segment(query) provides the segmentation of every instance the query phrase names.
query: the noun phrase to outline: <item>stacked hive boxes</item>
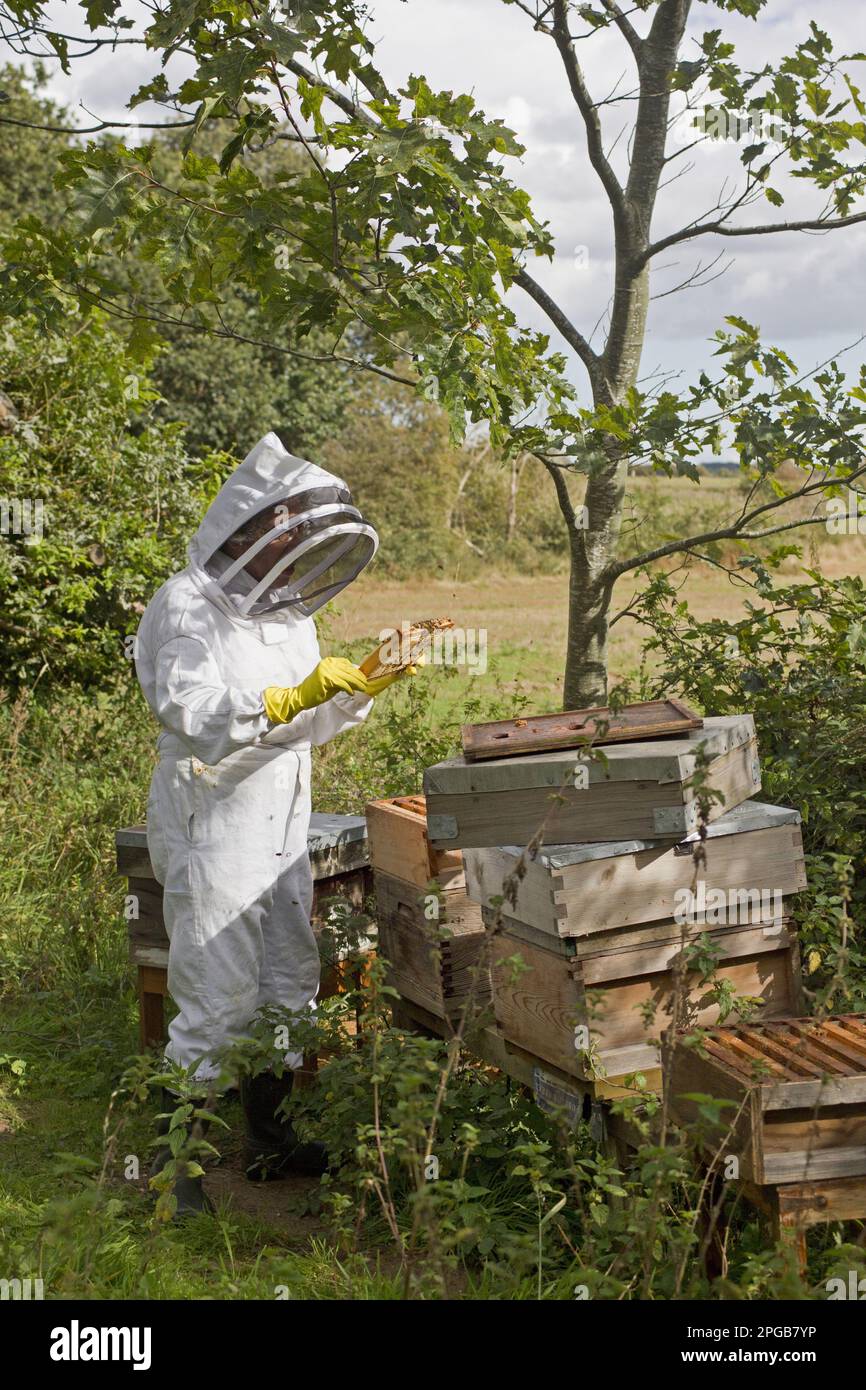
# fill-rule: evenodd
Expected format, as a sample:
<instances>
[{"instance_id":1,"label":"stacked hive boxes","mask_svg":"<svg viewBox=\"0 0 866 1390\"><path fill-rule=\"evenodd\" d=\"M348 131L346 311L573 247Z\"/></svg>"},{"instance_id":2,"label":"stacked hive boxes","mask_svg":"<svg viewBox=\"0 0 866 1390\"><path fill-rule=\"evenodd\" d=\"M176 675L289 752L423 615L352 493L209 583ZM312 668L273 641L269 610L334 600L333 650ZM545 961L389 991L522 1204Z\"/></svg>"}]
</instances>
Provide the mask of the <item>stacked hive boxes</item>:
<instances>
[{"instance_id":1,"label":"stacked hive boxes","mask_svg":"<svg viewBox=\"0 0 866 1390\"><path fill-rule=\"evenodd\" d=\"M741 716L708 720L684 736L608 746L598 758L574 749L475 762L459 757L429 768L425 776L429 841L437 849L463 850L467 898L479 907L489 936L496 1022L506 1042L582 1081L657 1070L660 1034L669 1024L677 981L682 980L691 1021L712 1025L719 1016L719 1004L732 995L753 1000L756 1016L790 1015L800 1011L799 959L790 920L790 897L806 885L798 813L748 800L761 785L753 719ZM701 821L698 794L700 784L716 793L705 811L705 863L696 862L693 852ZM543 848L522 848L536 842L541 830Z\"/></svg>"},{"instance_id":2,"label":"stacked hive boxes","mask_svg":"<svg viewBox=\"0 0 866 1390\"><path fill-rule=\"evenodd\" d=\"M440 1020L456 1020L467 1009L490 1001L489 975L481 963L485 932L480 905L468 899L462 853L458 850L438 851L428 843L424 797L410 796L369 802L366 814L377 914L379 950L389 964L388 982L405 998Z\"/></svg>"}]
</instances>

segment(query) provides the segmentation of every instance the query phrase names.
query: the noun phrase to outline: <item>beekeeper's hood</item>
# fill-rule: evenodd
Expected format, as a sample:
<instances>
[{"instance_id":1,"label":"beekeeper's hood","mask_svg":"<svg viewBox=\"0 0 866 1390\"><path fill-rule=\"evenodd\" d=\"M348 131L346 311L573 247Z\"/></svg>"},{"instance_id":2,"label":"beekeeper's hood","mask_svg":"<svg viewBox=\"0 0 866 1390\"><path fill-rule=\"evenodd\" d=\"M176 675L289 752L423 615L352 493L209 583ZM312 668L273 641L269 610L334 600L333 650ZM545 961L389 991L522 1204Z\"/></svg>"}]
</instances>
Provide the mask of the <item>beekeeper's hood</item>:
<instances>
[{"instance_id":1,"label":"beekeeper's hood","mask_svg":"<svg viewBox=\"0 0 866 1390\"><path fill-rule=\"evenodd\" d=\"M242 618L255 619L289 608L308 617L348 585L372 559L378 547L378 535L352 504L351 492L340 478L287 452L275 432L261 439L218 492L189 546L190 564L206 573ZM274 548L274 561L263 579L257 580L245 570L246 563L279 537L282 543ZM238 532L262 531L233 559L222 549Z\"/></svg>"}]
</instances>

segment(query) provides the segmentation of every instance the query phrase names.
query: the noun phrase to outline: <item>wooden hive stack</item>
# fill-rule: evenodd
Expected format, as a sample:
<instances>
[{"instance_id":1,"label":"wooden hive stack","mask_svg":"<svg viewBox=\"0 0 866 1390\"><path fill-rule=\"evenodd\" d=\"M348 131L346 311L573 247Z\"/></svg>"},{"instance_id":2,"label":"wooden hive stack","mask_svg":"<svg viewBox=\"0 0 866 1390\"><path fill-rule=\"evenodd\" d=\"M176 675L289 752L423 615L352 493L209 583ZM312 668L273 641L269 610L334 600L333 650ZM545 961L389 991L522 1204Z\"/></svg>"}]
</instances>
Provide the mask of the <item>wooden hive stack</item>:
<instances>
[{"instance_id":1,"label":"wooden hive stack","mask_svg":"<svg viewBox=\"0 0 866 1390\"><path fill-rule=\"evenodd\" d=\"M463 729L463 756L437 764L424 774L430 843L438 849L463 850L469 898L480 906L490 939L495 1019L505 1044L555 1067L558 1074L597 1084L642 1071L659 1087L659 1038L671 1021L675 993L702 1025L717 1022L720 993L710 994L710 974L736 996L747 996L764 1017L798 1012L801 1006L799 957L791 920L791 896L806 886L798 813L750 801L761 783L754 719L749 715L701 719L679 701L667 699L614 710L596 709L510 720ZM704 833L706 863L694 862L694 840ZM707 805L702 786L715 794Z\"/></svg>"},{"instance_id":2,"label":"wooden hive stack","mask_svg":"<svg viewBox=\"0 0 866 1390\"><path fill-rule=\"evenodd\" d=\"M365 807L376 903L380 953L389 961L389 982L401 995L441 1021L481 1009L490 999L490 987L482 949L486 937L479 905L468 899L461 852L437 850L428 842L425 801L421 795L372 801Z\"/></svg>"},{"instance_id":3,"label":"wooden hive stack","mask_svg":"<svg viewBox=\"0 0 866 1390\"><path fill-rule=\"evenodd\" d=\"M670 1023L676 989L685 992L684 1006L704 1026L718 1021L718 1005L706 979L708 968L737 996L757 1001L757 1014L769 1017L801 1012L799 955L791 920L791 896L806 886L798 813L757 803L745 803L708 827L705 865L696 870L692 843L630 841L548 847L529 860L517 846L464 851L469 896L482 906L483 919L491 932L495 1019L505 1039L575 1077L614 1080L641 1071L650 1084L659 1087L659 1038ZM505 894L510 899L497 909L488 905ZM519 955L523 968L511 964Z\"/></svg>"},{"instance_id":4,"label":"wooden hive stack","mask_svg":"<svg viewBox=\"0 0 866 1390\"><path fill-rule=\"evenodd\" d=\"M164 1037L164 1001L166 997L169 944L163 913L163 886L157 881L148 851L146 826L134 825L115 831L117 872L127 879L126 909L129 956L137 971L140 1014L140 1039L142 1051L162 1044ZM312 813L307 842L314 883L312 921L320 952L322 968L319 998L334 994L342 987L341 948L333 942L325 921L326 905L338 897L344 899L360 914L372 888L366 827L362 816Z\"/></svg>"}]
</instances>

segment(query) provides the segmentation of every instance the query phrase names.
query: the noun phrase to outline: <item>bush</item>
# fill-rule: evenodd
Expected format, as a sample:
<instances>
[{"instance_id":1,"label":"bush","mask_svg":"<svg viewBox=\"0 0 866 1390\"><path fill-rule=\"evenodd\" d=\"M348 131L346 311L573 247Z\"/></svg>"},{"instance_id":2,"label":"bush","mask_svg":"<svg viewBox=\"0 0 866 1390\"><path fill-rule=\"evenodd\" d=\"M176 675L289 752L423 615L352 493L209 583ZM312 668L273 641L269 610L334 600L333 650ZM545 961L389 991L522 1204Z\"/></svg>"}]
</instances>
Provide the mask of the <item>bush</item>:
<instances>
[{"instance_id":1,"label":"bush","mask_svg":"<svg viewBox=\"0 0 866 1390\"><path fill-rule=\"evenodd\" d=\"M185 548L210 495L228 465L219 455L195 462L187 458L179 427L151 424L147 414L155 396L145 376L131 369L123 344L105 324L93 320L61 337L48 335L21 320L0 339L0 384L19 416L0 437L0 496L4 510L0 565L3 645L0 660L0 683L13 690L26 683L77 682L105 685L117 678L145 604L173 569L185 563Z\"/></svg>"},{"instance_id":2,"label":"bush","mask_svg":"<svg viewBox=\"0 0 866 1390\"><path fill-rule=\"evenodd\" d=\"M753 562L749 569L755 594L743 619L697 621L663 574L651 579L636 615L653 629L644 654L660 660L659 670L644 673L641 689L646 697L676 690L714 716L751 710L755 714L762 768L762 799L798 808L801 814L810 890L798 900L804 967L815 1004L839 1011L866 1008L866 954L862 930L866 923L866 592L860 578L828 579L815 570L805 571L810 582L774 586L766 568Z\"/></svg>"}]
</instances>

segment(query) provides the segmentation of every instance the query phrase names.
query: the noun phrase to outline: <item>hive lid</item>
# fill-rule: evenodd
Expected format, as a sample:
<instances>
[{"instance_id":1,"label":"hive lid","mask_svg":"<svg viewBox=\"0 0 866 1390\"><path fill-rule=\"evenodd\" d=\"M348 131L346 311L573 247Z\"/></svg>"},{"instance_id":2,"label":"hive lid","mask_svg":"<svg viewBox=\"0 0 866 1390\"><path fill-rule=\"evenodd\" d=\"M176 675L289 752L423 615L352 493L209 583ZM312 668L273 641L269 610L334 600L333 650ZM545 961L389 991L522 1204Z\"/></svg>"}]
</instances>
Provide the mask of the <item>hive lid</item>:
<instances>
[{"instance_id":1,"label":"hive lid","mask_svg":"<svg viewBox=\"0 0 866 1390\"><path fill-rule=\"evenodd\" d=\"M746 743L756 735L753 716L745 714L704 719L704 727L681 738L608 745L586 763L588 783L592 785L606 781L650 781L660 783L684 781L694 773L698 747L703 746L708 757L714 758ZM426 769L424 776L425 794L458 794L540 788L560 788L573 783L575 765L582 761L583 749L567 749L538 754L499 759L491 762L470 762L461 756L443 761Z\"/></svg>"},{"instance_id":2,"label":"hive lid","mask_svg":"<svg viewBox=\"0 0 866 1390\"><path fill-rule=\"evenodd\" d=\"M366 820L363 816L339 814L311 813L307 840L309 853L346 844L362 842L367 838Z\"/></svg>"},{"instance_id":3,"label":"hive lid","mask_svg":"<svg viewBox=\"0 0 866 1390\"><path fill-rule=\"evenodd\" d=\"M367 839L366 822L364 816L338 814L314 813L310 815L310 822L307 840L310 853L350 843L361 843ZM118 829L115 833L116 845L147 850L147 838L146 825L142 824Z\"/></svg>"},{"instance_id":4,"label":"hive lid","mask_svg":"<svg viewBox=\"0 0 866 1390\"><path fill-rule=\"evenodd\" d=\"M554 871L582 863L655 850L689 853L699 834L695 832L673 846L669 840L633 840L544 846L540 849L535 859L546 867ZM728 811L721 817L707 826L707 839L788 825L800 825L800 813L793 809L750 800ZM501 852L517 858L524 852L520 846L499 846ZM468 849L463 851L465 857L490 853L482 849Z\"/></svg>"}]
</instances>

